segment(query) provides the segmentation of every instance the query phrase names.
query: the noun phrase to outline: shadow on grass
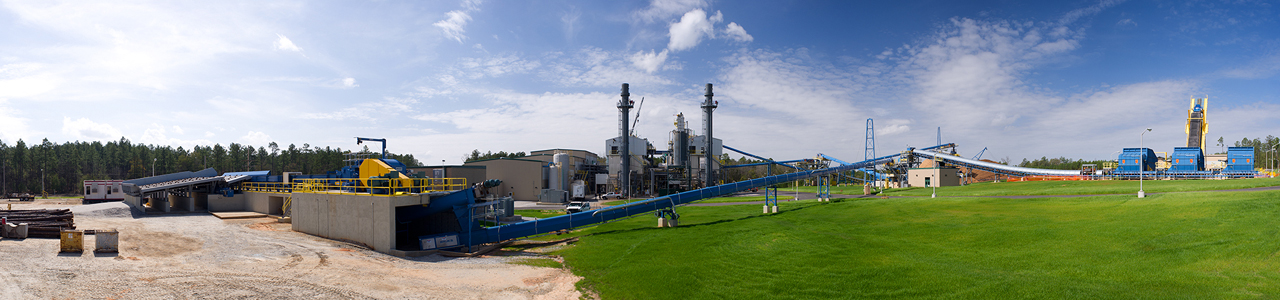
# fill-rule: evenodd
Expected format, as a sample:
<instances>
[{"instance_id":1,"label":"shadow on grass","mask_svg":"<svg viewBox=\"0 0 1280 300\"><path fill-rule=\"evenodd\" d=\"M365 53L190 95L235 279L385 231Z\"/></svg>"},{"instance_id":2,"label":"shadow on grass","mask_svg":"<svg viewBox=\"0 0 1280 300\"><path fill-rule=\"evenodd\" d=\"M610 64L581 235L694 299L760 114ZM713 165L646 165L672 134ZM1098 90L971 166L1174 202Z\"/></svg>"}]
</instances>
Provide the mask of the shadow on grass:
<instances>
[{"instance_id":1,"label":"shadow on grass","mask_svg":"<svg viewBox=\"0 0 1280 300\"><path fill-rule=\"evenodd\" d=\"M794 212L820 206L827 205L827 203L814 203L810 204L806 203L806 205L790 208L792 209L781 210L777 213L751 215L743 217L730 219L723 219L709 222L678 226L678 227L689 228L696 228L702 226L708 226L747 220L764 217L776 216L793 213ZM642 227L638 228L621 229L597 232L586 234L581 236L588 236L608 234L634 232L652 230L660 230L663 228L655 227Z\"/></svg>"}]
</instances>

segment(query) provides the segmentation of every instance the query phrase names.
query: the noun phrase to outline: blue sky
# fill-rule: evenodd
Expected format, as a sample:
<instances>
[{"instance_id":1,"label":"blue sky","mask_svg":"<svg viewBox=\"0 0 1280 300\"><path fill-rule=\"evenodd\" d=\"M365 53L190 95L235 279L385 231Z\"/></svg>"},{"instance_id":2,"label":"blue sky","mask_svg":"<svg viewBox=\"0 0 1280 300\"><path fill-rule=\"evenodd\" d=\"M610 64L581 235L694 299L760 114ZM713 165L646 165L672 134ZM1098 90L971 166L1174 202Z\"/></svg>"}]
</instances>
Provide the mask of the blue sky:
<instances>
[{"instance_id":1,"label":"blue sky","mask_svg":"<svg viewBox=\"0 0 1280 300\"><path fill-rule=\"evenodd\" d=\"M413 154L426 163L457 163L472 150L513 152L565 147L602 152L605 140L618 134L616 102L621 83L630 83L634 100L645 99L636 133L663 149L676 114L682 112L698 125L702 85L713 83L719 103L715 135L731 146L774 158L807 158L819 152L853 161L863 157L865 120L874 117L879 155L934 144L939 126L944 141L957 143L968 156L987 146L986 158L1066 157L1110 160L1120 148L1137 146L1140 130L1151 126L1144 143L1163 152L1186 143L1183 127L1189 97L1209 95L1209 138L1231 141L1274 135L1280 118L1280 8L1271 2L1168 1L657 1L411 1L407 2L137 1L118 2L0 1L0 141L119 140L187 147L235 142L257 146L272 143L355 148L355 136L389 138L389 151Z\"/></svg>"}]
</instances>

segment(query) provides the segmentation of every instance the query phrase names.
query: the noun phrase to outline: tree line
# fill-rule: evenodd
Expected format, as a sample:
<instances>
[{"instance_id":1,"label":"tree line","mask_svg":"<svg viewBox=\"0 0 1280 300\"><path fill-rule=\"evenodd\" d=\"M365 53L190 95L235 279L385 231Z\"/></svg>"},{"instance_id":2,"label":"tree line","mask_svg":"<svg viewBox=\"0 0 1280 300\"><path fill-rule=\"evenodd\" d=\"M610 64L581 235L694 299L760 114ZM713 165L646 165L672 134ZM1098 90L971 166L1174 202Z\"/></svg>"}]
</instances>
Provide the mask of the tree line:
<instances>
[{"instance_id":1,"label":"tree line","mask_svg":"<svg viewBox=\"0 0 1280 300\"><path fill-rule=\"evenodd\" d=\"M1077 160L1064 157L1054 158L1041 157L1040 159L1028 161L1025 157L1022 162L1018 164L1019 167L1023 167L1043 169L1072 170L1080 170L1083 164L1094 164L1096 168L1101 168L1105 162L1108 162L1112 160L1085 160L1081 159Z\"/></svg>"},{"instance_id":2,"label":"tree line","mask_svg":"<svg viewBox=\"0 0 1280 300\"><path fill-rule=\"evenodd\" d=\"M501 158L516 158L528 156L525 152L518 152L508 153L504 151L500 151L496 153L489 151L487 151L483 154L478 151L478 149L474 149L469 155L463 157L465 162L469 162L492 159Z\"/></svg>"},{"instance_id":3,"label":"tree line","mask_svg":"<svg viewBox=\"0 0 1280 300\"><path fill-rule=\"evenodd\" d=\"M45 139L38 144L28 144L21 139L12 145L0 140L0 191L5 193L26 192L36 194L44 191L52 194L79 193L83 180L125 180L186 171L197 171L207 168L213 168L220 172L270 170L274 176L284 171L308 174L322 174L342 168L347 155L352 152L338 148L289 145L281 148L276 142L257 147L235 143L227 145L195 146L191 148L136 144L123 137L119 140L104 143L97 141L89 142L77 141L58 144ZM410 154L402 155L388 153L389 158L394 158L408 166L421 166L420 162ZM375 155L366 147L356 154Z\"/></svg>"}]
</instances>

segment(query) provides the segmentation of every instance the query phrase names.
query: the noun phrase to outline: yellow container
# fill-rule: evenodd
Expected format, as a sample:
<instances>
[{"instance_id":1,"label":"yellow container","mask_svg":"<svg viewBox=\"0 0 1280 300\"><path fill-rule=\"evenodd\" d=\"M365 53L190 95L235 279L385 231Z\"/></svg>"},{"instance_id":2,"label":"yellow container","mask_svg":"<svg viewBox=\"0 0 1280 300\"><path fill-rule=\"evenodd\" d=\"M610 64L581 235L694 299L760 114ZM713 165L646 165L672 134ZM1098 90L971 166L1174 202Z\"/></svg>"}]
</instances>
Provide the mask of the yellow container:
<instances>
[{"instance_id":1,"label":"yellow container","mask_svg":"<svg viewBox=\"0 0 1280 300\"><path fill-rule=\"evenodd\" d=\"M60 232L61 248L61 252L83 252L83 232L76 230L64 230Z\"/></svg>"}]
</instances>

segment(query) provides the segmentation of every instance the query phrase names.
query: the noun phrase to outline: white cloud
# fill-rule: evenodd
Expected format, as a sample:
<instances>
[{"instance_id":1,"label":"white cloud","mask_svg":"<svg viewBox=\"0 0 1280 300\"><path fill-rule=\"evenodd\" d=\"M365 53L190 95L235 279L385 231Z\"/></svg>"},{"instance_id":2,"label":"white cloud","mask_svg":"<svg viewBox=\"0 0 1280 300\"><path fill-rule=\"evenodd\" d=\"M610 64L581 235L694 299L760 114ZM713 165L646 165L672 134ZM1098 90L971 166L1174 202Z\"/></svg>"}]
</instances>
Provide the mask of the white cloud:
<instances>
[{"instance_id":1,"label":"white cloud","mask_svg":"<svg viewBox=\"0 0 1280 300\"><path fill-rule=\"evenodd\" d=\"M553 62L546 68L542 68L539 74L544 78L566 86L609 87L615 87L625 82L636 86L651 85L669 85L674 83L669 79L646 72L637 66L631 59L633 54L621 52L611 52L596 48L586 48L565 57L552 57Z\"/></svg>"},{"instance_id":2,"label":"white cloud","mask_svg":"<svg viewBox=\"0 0 1280 300\"><path fill-rule=\"evenodd\" d=\"M117 129L109 124L94 122L86 118L80 118L74 121L68 117L64 117L62 129L62 133L79 140L88 141L106 141L117 140L124 135Z\"/></svg>"},{"instance_id":3,"label":"white cloud","mask_svg":"<svg viewBox=\"0 0 1280 300\"><path fill-rule=\"evenodd\" d=\"M648 7L634 12L633 15L636 19L646 23L652 23L658 21L666 21L671 18L694 9L704 8L708 6L708 2L703 0L653 0Z\"/></svg>"},{"instance_id":4,"label":"white cloud","mask_svg":"<svg viewBox=\"0 0 1280 300\"><path fill-rule=\"evenodd\" d=\"M461 58L459 63L454 66L452 72L462 77L474 79L489 77L497 77L515 74L525 74L543 65L538 61L525 59L515 54L501 55L482 58Z\"/></svg>"},{"instance_id":5,"label":"white cloud","mask_svg":"<svg viewBox=\"0 0 1280 300\"><path fill-rule=\"evenodd\" d=\"M212 145L215 143L206 139L201 139L187 140L168 137L166 127L156 124L152 124L149 128L144 131L141 137L137 142L145 144L152 144L162 146L173 146L184 147L189 149L197 145ZM180 129L176 125L171 128ZM182 134L180 131L176 133Z\"/></svg>"},{"instance_id":6,"label":"white cloud","mask_svg":"<svg viewBox=\"0 0 1280 300\"><path fill-rule=\"evenodd\" d=\"M262 132L254 131L248 131L247 134L239 138L239 140L242 144L260 146L269 144L272 140L270 136Z\"/></svg>"},{"instance_id":7,"label":"white cloud","mask_svg":"<svg viewBox=\"0 0 1280 300\"><path fill-rule=\"evenodd\" d=\"M706 12L701 9L695 9L685 14L680 21L670 25L669 34L670 38L668 49L675 51L680 51L690 49L697 46L704 37L711 38L715 38L715 32L712 25L723 20L722 14L718 11L708 19Z\"/></svg>"},{"instance_id":8,"label":"white cloud","mask_svg":"<svg viewBox=\"0 0 1280 300\"><path fill-rule=\"evenodd\" d=\"M346 88L352 88L360 86L356 84L355 83L355 79L350 77L349 77L342 79L342 86Z\"/></svg>"},{"instance_id":9,"label":"white cloud","mask_svg":"<svg viewBox=\"0 0 1280 300\"><path fill-rule=\"evenodd\" d=\"M629 57L629 59L632 63L636 67L646 71L648 73L652 73L660 69L667 59L668 54L668 50L664 50L659 53L641 51L636 53Z\"/></svg>"},{"instance_id":10,"label":"white cloud","mask_svg":"<svg viewBox=\"0 0 1280 300\"><path fill-rule=\"evenodd\" d=\"M1044 29L1028 24L1001 22L986 22L967 19L953 19L951 24L939 32L930 44L903 49L900 70L914 88L910 100L913 106L939 122L948 126L968 129L989 128L1011 125L1026 116L1062 101L1060 97L1040 93L1021 80L1023 73L1050 57L1075 49L1079 43L1073 39L1046 39L1043 35Z\"/></svg>"},{"instance_id":11,"label":"white cloud","mask_svg":"<svg viewBox=\"0 0 1280 300\"><path fill-rule=\"evenodd\" d=\"M445 19L432 24L441 29L447 38L452 39L461 43L466 38L465 33L465 26L473 19L469 13L479 11L480 0L467 0L462 3L463 9L450 11L445 14L449 17Z\"/></svg>"},{"instance_id":12,"label":"white cloud","mask_svg":"<svg viewBox=\"0 0 1280 300\"><path fill-rule=\"evenodd\" d=\"M1246 65L1228 69L1218 72L1220 76L1228 78L1249 79L1260 79L1270 77L1280 72L1280 54L1275 54L1255 60Z\"/></svg>"},{"instance_id":13,"label":"white cloud","mask_svg":"<svg viewBox=\"0 0 1280 300\"><path fill-rule=\"evenodd\" d=\"M735 22L730 22L723 31L725 36L735 41L742 42L749 42L753 41L753 37L745 31L743 27L739 25Z\"/></svg>"},{"instance_id":14,"label":"white cloud","mask_svg":"<svg viewBox=\"0 0 1280 300\"><path fill-rule=\"evenodd\" d=\"M177 125L173 125L175 126L172 126L173 131L178 134L184 134L184 130L179 126Z\"/></svg>"},{"instance_id":15,"label":"white cloud","mask_svg":"<svg viewBox=\"0 0 1280 300\"><path fill-rule=\"evenodd\" d=\"M22 115L20 112L8 107L5 99L0 98L0 141L10 145L19 139L30 139L34 137L36 133L32 131L28 125L28 119L20 117Z\"/></svg>"},{"instance_id":16,"label":"white cloud","mask_svg":"<svg viewBox=\"0 0 1280 300\"><path fill-rule=\"evenodd\" d=\"M285 36L281 34L277 34L278 38L274 44L274 48L277 50L299 52L303 50L297 46L289 39Z\"/></svg>"},{"instance_id":17,"label":"white cloud","mask_svg":"<svg viewBox=\"0 0 1280 300\"><path fill-rule=\"evenodd\" d=\"M49 71L45 65L37 63L17 63L0 66L0 98L24 98L43 94L54 89L63 81L60 77Z\"/></svg>"}]
</instances>

